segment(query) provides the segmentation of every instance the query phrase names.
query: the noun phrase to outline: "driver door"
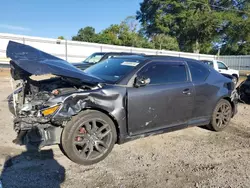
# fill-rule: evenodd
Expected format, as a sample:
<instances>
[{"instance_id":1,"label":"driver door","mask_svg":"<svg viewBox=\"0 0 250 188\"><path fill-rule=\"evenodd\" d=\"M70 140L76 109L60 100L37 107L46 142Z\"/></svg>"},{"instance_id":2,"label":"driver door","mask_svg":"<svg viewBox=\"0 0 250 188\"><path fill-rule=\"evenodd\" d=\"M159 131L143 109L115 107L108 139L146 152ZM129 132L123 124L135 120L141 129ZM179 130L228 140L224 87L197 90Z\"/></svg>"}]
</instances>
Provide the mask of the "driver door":
<instances>
[{"instance_id":1,"label":"driver door","mask_svg":"<svg viewBox=\"0 0 250 188\"><path fill-rule=\"evenodd\" d=\"M179 62L166 61L162 62L152 62L145 66L136 76L141 77L149 78L150 82L148 85L136 88L137 87L132 87L128 88L128 130L130 135L135 135L148 132L179 125L185 125L192 114L194 99L194 89L193 85L190 81L186 63L184 62Z\"/></svg>"}]
</instances>

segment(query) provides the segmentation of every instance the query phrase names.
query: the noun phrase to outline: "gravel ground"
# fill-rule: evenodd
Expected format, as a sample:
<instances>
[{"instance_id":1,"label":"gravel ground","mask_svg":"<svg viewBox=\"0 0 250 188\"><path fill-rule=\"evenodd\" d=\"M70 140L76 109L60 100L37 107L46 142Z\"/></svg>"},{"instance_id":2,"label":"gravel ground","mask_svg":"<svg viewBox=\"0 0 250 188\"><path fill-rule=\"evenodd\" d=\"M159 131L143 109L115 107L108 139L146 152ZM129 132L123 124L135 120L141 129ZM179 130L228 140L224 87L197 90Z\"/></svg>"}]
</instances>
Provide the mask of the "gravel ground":
<instances>
[{"instance_id":1,"label":"gravel ground","mask_svg":"<svg viewBox=\"0 0 250 188\"><path fill-rule=\"evenodd\" d=\"M21 187L47 187L60 187L64 188L69 187L108 187L106 188L115 187L169 187L173 188L186 187L243 187L250 188L250 182L250 105L239 104L238 113L236 117L232 119L229 127L222 132L218 133L196 127L183 130L145 138L137 140L121 145L116 145L110 155L103 161L95 165L89 166L80 166L71 162L62 154L57 146L49 147L44 148L40 153L36 152L27 152L25 148L11 144L16 135L12 129L11 115L8 111L7 104L5 99L11 91L10 83L8 75L1 76L0 87L0 171L1 172L0 178L4 188Z\"/></svg>"}]
</instances>

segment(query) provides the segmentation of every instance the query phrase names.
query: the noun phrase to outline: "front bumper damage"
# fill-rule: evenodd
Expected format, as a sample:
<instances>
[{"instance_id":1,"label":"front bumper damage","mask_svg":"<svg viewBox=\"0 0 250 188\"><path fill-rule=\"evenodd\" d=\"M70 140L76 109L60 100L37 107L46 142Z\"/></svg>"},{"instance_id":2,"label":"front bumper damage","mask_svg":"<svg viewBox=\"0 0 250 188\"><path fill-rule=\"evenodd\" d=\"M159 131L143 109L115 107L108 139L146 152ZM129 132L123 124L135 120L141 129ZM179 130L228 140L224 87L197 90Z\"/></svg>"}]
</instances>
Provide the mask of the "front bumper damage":
<instances>
[{"instance_id":1,"label":"front bumper damage","mask_svg":"<svg viewBox=\"0 0 250 188\"><path fill-rule=\"evenodd\" d=\"M243 102L249 104L250 104L250 76L248 76L247 79L240 84L237 89L240 97L239 97L241 102Z\"/></svg>"},{"instance_id":2,"label":"front bumper damage","mask_svg":"<svg viewBox=\"0 0 250 188\"><path fill-rule=\"evenodd\" d=\"M18 118L16 117L13 122L14 122L14 129L17 133L17 137L13 141L13 143L21 145L26 145L29 143L33 144L39 147L40 148L51 145L58 144L60 143L60 139L63 128L59 126L52 124L50 120L48 119L29 117Z\"/></svg>"},{"instance_id":3,"label":"front bumper damage","mask_svg":"<svg viewBox=\"0 0 250 188\"><path fill-rule=\"evenodd\" d=\"M125 138L126 130L126 112L124 107L125 103L125 98L126 90L122 87L118 87L116 91L112 89L107 87L107 89L98 89L76 93L71 94L66 97L62 98L59 97L54 99L52 103L54 104L60 102L60 106L56 112L50 116L42 116L38 117L30 116L17 117L14 121L14 128L18 135L15 143L27 144L27 142L40 142L40 147L57 144L60 144L60 139L64 128L71 119L72 117L76 115L83 110L90 109L101 109L109 114L113 118L116 120L119 125L124 125L120 127L121 133L119 139Z\"/></svg>"},{"instance_id":4,"label":"front bumper damage","mask_svg":"<svg viewBox=\"0 0 250 188\"><path fill-rule=\"evenodd\" d=\"M236 89L232 91L234 92L231 93L231 98L230 96L232 107L233 107L232 116L233 117L237 114L238 110L238 107L239 95Z\"/></svg>"}]
</instances>

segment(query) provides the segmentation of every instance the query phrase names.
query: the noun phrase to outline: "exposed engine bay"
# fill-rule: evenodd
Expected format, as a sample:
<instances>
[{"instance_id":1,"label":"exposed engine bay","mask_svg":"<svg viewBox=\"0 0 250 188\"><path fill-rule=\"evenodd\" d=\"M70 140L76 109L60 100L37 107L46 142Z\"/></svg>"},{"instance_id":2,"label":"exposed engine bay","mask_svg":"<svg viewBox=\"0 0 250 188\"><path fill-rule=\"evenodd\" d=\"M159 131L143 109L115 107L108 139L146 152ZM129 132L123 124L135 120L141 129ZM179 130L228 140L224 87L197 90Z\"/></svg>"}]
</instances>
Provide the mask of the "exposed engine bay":
<instances>
[{"instance_id":1,"label":"exposed engine bay","mask_svg":"<svg viewBox=\"0 0 250 188\"><path fill-rule=\"evenodd\" d=\"M75 87L64 81L60 78L53 78L51 79L40 81L35 81L30 79L28 80L19 82L17 85L18 88L13 96L13 109L14 111L12 113L21 117L24 116L31 116L38 117L43 115L38 113L38 110L49 106L46 106L46 101L47 101L52 97L65 94L71 92L75 92L78 88Z\"/></svg>"},{"instance_id":2,"label":"exposed engine bay","mask_svg":"<svg viewBox=\"0 0 250 188\"><path fill-rule=\"evenodd\" d=\"M75 79L59 77L55 77L49 79L38 81L27 78L24 80L18 80L16 86L15 92L8 97L10 112L15 116L14 123L14 130L18 133L18 137L13 141L17 144L26 144L26 142L39 144L40 146L53 144L57 143L61 133L62 127L63 122L51 122L51 116L60 108L60 104L65 96L67 96L73 93L81 92L86 90L90 90L91 86L82 85L80 86Z\"/></svg>"}]
</instances>

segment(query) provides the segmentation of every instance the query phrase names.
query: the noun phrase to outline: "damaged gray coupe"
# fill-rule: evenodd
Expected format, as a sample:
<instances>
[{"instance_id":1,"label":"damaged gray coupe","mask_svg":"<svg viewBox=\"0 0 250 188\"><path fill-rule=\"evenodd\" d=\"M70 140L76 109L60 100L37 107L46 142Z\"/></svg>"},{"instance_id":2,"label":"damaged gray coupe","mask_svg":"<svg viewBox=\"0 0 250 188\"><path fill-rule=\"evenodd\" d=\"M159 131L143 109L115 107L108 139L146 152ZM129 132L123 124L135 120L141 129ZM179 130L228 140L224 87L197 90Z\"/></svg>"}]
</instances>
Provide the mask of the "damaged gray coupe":
<instances>
[{"instance_id":1,"label":"damaged gray coupe","mask_svg":"<svg viewBox=\"0 0 250 188\"><path fill-rule=\"evenodd\" d=\"M234 89L233 82L213 69L196 60L176 57L158 56L127 56L111 58L82 71L65 61L27 45L10 41L7 48L7 56L11 58L11 74L14 81L19 83L16 89L8 98L10 110L14 116L14 129L17 133L17 138L13 141L18 144L39 144L39 147L58 144L66 156L73 161L80 164L88 165L96 163L102 160L109 154L116 143L121 144L134 139L194 126L206 126L212 130L221 131L229 124L230 120L237 112L237 94ZM30 78L34 75L45 75L52 74L53 78L38 81Z\"/></svg>"}]
</instances>

